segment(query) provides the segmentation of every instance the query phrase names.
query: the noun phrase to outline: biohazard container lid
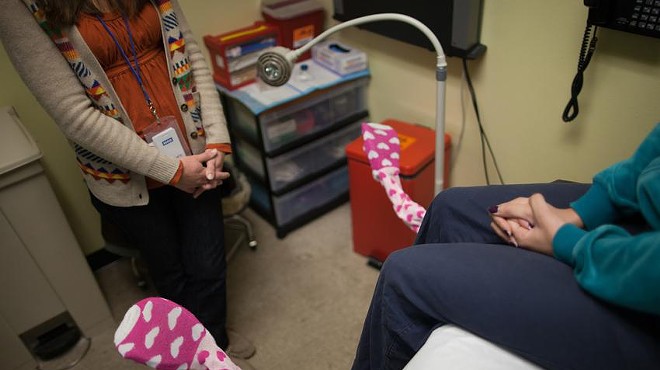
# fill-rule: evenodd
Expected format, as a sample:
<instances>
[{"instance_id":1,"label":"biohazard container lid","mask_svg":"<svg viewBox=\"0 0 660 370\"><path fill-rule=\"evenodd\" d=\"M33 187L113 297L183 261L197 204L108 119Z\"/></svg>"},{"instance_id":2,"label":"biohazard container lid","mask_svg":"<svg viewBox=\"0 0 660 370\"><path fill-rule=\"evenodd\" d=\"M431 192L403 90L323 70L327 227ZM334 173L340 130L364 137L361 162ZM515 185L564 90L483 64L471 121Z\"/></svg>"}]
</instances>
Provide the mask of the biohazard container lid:
<instances>
[{"instance_id":1,"label":"biohazard container lid","mask_svg":"<svg viewBox=\"0 0 660 370\"><path fill-rule=\"evenodd\" d=\"M401 175L406 176L413 176L418 173L431 162L434 160L435 148L435 131L427 127L392 119L388 119L379 123L390 126L397 132L401 144L400 171ZM363 149L363 140L361 136L346 147L346 153L349 160L356 160L369 165L367 156ZM448 135L445 135L445 149L449 148L451 140Z\"/></svg>"}]
</instances>

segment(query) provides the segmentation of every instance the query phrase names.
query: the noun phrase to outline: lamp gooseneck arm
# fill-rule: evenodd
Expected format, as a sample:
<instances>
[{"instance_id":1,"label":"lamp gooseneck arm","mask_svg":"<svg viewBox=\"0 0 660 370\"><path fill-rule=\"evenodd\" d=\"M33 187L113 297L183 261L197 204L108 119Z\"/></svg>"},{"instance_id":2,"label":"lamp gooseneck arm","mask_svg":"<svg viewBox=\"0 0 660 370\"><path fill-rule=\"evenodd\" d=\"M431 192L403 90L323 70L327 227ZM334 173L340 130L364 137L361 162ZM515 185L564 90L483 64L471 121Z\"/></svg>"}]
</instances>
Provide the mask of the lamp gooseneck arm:
<instances>
[{"instance_id":1,"label":"lamp gooseneck arm","mask_svg":"<svg viewBox=\"0 0 660 370\"><path fill-rule=\"evenodd\" d=\"M435 128L436 134L435 157L434 169L435 173L434 194L441 192L444 187L444 178L445 124L444 120L445 114L445 88L447 73L447 65L444 51L439 41L434 33L425 25L416 19L406 15L395 13L380 13L361 17L340 23L328 29L300 48L292 51L287 52L285 58L292 63L297 60L299 56L308 51L315 45L324 40L331 35L346 28L372 22L381 21L400 21L412 25L422 32L431 42L437 54L436 69L437 92L436 101L436 117Z\"/></svg>"},{"instance_id":2,"label":"lamp gooseneck arm","mask_svg":"<svg viewBox=\"0 0 660 370\"><path fill-rule=\"evenodd\" d=\"M308 51L315 45L329 37L331 35L346 28L368 23L379 21L399 21L410 24L422 32L429 40L432 44L437 54L437 68L446 67L446 61L443 49L435 34L425 25L416 19L406 15L395 13L382 13L378 14L368 15L343 22L331 27L298 49L291 51L291 60L295 60L301 55Z\"/></svg>"}]
</instances>

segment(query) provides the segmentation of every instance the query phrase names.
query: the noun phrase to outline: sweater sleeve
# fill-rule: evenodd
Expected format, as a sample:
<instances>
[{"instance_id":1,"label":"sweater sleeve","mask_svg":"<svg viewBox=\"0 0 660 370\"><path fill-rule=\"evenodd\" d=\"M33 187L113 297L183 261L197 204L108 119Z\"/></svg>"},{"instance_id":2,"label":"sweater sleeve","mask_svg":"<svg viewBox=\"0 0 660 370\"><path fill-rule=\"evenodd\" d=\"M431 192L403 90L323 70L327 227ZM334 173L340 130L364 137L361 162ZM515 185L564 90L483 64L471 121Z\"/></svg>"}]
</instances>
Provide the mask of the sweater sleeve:
<instances>
[{"instance_id":1,"label":"sweater sleeve","mask_svg":"<svg viewBox=\"0 0 660 370\"><path fill-rule=\"evenodd\" d=\"M614 165L597 174L594 178L593 185L586 194L571 204L572 208L579 214L588 231L602 225L614 222L621 218L640 213L640 205L638 187L640 176L653 160L660 157L660 124L656 124L656 126L640 145L634 154L628 159Z\"/></svg>"},{"instance_id":2,"label":"sweater sleeve","mask_svg":"<svg viewBox=\"0 0 660 370\"><path fill-rule=\"evenodd\" d=\"M613 225L603 225L590 232L580 229L573 225L567 224L560 228L553 240L554 253L557 258L573 267L575 277L580 286L593 295L614 304L649 313L660 314L660 231L648 232L633 236L623 229Z\"/></svg>"},{"instance_id":3,"label":"sweater sleeve","mask_svg":"<svg viewBox=\"0 0 660 370\"><path fill-rule=\"evenodd\" d=\"M164 183L168 183L176 173L179 161L162 154L155 148L149 146L132 130L116 120L101 113L92 105L82 85L71 68L58 49L48 36L40 27L21 0L2 0L3 10L0 14L0 38L16 70L32 93L47 112L54 120L67 138L106 160L133 172L148 176Z\"/></svg>"},{"instance_id":4,"label":"sweater sleeve","mask_svg":"<svg viewBox=\"0 0 660 370\"><path fill-rule=\"evenodd\" d=\"M593 185L585 195L571 204L585 224L586 231L570 224L563 225L553 237L553 251L557 258L573 267L576 280L586 291L608 302L648 313L660 314L660 125L656 125L631 158L610 167L595 176ZM652 228L634 236L613 223L621 218L640 213Z\"/></svg>"},{"instance_id":5,"label":"sweater sleeve","mask_svg":"<svg viewBox=\"0 0 660 370\"><path fill-rule=\"evenodd\" d=\"M219 95L214 82L211 71L197 42L191 30L183 12L180 6L176 0L171 0L173 8L177 15L177 19L186 44L186 49L194 78L195 84L200 96L201 110L203 124L206 137L207 147L212 147L216 144L230 144L230 137L226 125L226 121Z\"/></svg>"}]
</instances>

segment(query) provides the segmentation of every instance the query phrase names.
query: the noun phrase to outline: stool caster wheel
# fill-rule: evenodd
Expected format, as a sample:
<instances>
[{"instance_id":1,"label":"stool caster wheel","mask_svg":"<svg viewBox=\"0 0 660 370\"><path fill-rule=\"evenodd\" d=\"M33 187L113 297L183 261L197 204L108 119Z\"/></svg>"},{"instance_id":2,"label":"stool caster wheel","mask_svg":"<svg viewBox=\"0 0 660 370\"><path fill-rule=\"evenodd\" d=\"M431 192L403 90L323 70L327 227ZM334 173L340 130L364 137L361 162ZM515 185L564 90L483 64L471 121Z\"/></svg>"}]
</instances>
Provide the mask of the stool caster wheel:
<instances>
[{"instance_id":1,"label":"stool caster wheel","mask_svg":"<svg viewBox=\"0 0 660 370\"><path fill-rule=\"evenodd\" d=\"M378 260L377 259L373 257L369 257L367 261L367 265L368 265L379 270L382 268L383 262Z\"/></svg>"}]
</instances>

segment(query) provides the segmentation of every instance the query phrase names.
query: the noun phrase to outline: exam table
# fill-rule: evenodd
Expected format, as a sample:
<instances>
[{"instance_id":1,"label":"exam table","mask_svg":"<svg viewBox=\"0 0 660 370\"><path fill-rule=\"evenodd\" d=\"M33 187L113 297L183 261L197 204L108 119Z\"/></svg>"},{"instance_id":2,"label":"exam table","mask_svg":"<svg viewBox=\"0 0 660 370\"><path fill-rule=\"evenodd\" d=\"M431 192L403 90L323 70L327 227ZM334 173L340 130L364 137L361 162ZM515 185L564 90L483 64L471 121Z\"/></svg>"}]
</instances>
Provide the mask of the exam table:
<instances>
[{"instance_id":1,"label":"exam table","mask_svg":"<svg viewBox=\"0 0 660 370\"><path fill-rule=\"evenodd\" d=\"M403 370L424 370L437 369L470 370L486 369L493 370L543 370L540 367L490 342L453 325L449 324L435 329L422 347L406 366Z\"/></svg>"}]
</instances>

